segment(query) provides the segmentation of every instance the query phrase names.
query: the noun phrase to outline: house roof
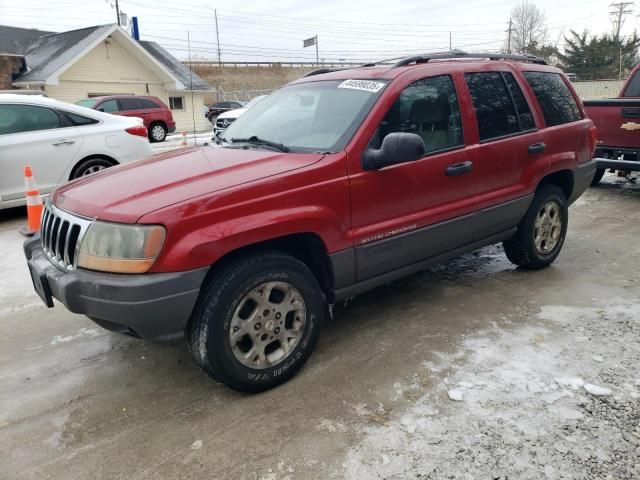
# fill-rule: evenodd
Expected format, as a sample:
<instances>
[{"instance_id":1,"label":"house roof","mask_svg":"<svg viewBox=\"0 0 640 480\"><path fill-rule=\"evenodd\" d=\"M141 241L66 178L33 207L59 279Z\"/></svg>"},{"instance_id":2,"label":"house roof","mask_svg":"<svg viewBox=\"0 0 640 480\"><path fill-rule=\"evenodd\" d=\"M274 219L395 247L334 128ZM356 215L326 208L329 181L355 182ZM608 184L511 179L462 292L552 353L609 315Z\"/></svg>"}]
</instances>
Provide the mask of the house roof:
<instances>
[{"instance_id":1,"label":"house roof","mask_svg":"<svg viewBox=\"0 0 640 480\"><path fill-rule=\"evenodd\" d=\"M44 82L80 54L85 48L111 29L111 25L102 25L60 33L55 33L42 36L30 45L25 54L28 72L17 79L18 82Z\"/></svg>"},{"instance_id":2,"label":"house roof","mask_svg":"<svg viewBox=\"0 0 640 480\"><path fill-rule=\"evenodd\" d=\"M114 24L110 24L57 33L0 26L0 48L4 37L9 39L13 33L16 39L23 39L21 44L15 47L22 46L19 53L25 56L28 71L15 80L15 84L44 83L56 84L61 74L100 42L108 37L115 38L126 47L142 62L156 72L165 81L168 88L202 90L212 90L208 83L202 79L155 42L137 42L130 37L126 31ZM28 47L24 46L28 37L31 41ZM7 46L12 41L7 40Z\"/></svg>"},{"instance_id":3,"label":"house roof","mask_svg":"<svg viewBox=\"0 0 640 480\"><path fill-rule=\"evenodd\" d=\"M6 26L0 26L0 54L4 54L23 55L34 41L43 36L54 33L35 29L28 29Z\"/></svg>"},{"instance_id":4,"label":"house roof","mask_svg":"<svg viewBox=\"0 0 640 480\"><path fill-rule=\"evenodd\" d=\"M140 41L140 43L146 51L173 73L181 82L187 90L210 90L212 89L208 83L190 70L188 67L174 57L167 51L155 42L149 41Z\"/></svg>"}]
</instances>

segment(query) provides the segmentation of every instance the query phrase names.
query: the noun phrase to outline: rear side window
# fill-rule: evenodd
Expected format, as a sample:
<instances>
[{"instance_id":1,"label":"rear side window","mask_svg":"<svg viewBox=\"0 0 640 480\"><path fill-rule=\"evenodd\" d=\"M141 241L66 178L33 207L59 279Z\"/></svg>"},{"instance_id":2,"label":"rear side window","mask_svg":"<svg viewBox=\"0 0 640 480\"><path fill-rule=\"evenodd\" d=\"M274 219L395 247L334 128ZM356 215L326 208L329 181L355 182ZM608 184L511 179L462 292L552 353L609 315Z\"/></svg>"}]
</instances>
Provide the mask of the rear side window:
<instances>
[{"instance_id":1,"label":"rear side window","mask_svg":"<svg viewBox=\"0 0 640 480\"><path fill-rule=\"evenodd\" d=\"M137 110L145 108L146 107L143 107L139 99L129 98L123 98L119 100L122 110L126 111L133 110Z\"/></svg>"},{"instance_id":2,"label":"rear side window","mask_svg":"<svg viewBox=\"0 0 640 480\"><path fill-rule=\"evenodd\" d=\"M138 101L143 109L158 109L162 107L149 99L138 99Z\"/></svg>"},{"instance_id":3,"label":"rear side window","mask_svg":"<svg viewBox=\"0 0 640 480\"><path fill-rule=\"evenodd\" d=\"M510 135L520 131L519 122L515 106L505 82L500 72L465 73L465 78L472 97L477 119L481 141Z\"/></svg>"},{"instance_id":4,"label":"rear side window","mask_svg":"<svg viewBox=\"0 0 640 480\"><path fill-rule=\"evenodd\" d=\"M60 116L53 110L49 108L31 105L11 104L0 105L0 135L61 128L62 126Z\"/></svg>"},{"instance_id":5,"label":"rear side window","mask_svg":"<svg viewBox=\"0 0 640 480\"><path fill-rule=\"evenodd\" d=\"M520 130L529 130L535 128L535 124L531 110L520 88L512 74L508 72L502 72L502 75L509 89L514 101L520 125Z\"/></svg>"},{"instance_id":6,"label":"rear side window","mask_svg":"<svg viewBox=\"0 0 640 480\"><path fill-rule=\"evenodd\" d=\"M75 126L81 126L95 124L99 123L98 120L81 115L69 112L62 113L68 118L70 123Z\"/></svg>"},{"instance_id":7,"label":"rear side window","mask_svg":"<svg viewBox=\"0 0 640 480\"><path fill-rule=\"evenodd\" d=\"M542 110L547 126L552 126L577 121L582 118L577 102L570 90L563 80L560 74L544 72L524 72L524 76L534 92Z\"/></svg>"}]
</instances>

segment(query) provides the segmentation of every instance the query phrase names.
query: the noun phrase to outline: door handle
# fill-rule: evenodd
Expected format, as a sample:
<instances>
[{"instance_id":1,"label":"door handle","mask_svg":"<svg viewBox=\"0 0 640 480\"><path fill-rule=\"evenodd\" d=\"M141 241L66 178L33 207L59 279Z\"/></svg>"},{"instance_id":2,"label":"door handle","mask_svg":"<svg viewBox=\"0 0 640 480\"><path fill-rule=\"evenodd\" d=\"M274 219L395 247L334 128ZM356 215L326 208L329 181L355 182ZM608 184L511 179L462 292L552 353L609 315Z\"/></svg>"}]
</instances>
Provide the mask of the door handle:
<instances>
[{"instance_id":1,"label":"door handle","mask_svg":"<svg viewBox=\"0 0 640 480\"><path fill-rule=\"evenodd\" d=\"M447 176L455 176L463 174L472 171L473 167L473 162L469 161L458 163L451 165L446 168L445 172Z\"/></svg>"},{"instance_id":2,"label":"door handle","mask_svg":"<svg viewBox=\"0 0 640 480\"><path fill-rule=\"evenodd\" d=\"M531 154L541 153L545 151L546 149L546 144L543 142L540 142L529 145L528 149L528 153Z\"/></svg>"},{"instance_id":3,"label":"door handle","mask_svg":"<svg viewBox=\"0 0 640 480\"><path fill-rule=\"evenodd\" d=\"M66 145L70 145L75 143L75 141L71 140L58 140L60 141L53 142L52 145L55 146Z\"/></svg>"}]
</instances>

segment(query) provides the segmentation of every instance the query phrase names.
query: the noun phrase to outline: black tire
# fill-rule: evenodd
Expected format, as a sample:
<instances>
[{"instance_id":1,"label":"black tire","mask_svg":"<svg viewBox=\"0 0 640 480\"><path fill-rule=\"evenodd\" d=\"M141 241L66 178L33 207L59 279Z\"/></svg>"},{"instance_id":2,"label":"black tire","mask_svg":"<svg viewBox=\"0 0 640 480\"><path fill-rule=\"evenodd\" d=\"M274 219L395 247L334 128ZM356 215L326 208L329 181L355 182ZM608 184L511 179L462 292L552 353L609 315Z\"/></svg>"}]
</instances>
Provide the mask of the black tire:
<instances>
[{"instance_id":1,"label":"black tire","mask_svg":"<svg viewBox=\"0 0 640 480\"><path fill-rule=\"evenodd\" d=\"M80 162L73 170L71 176L71 180L79 178L83 176L92 174L104 169L108 168L114 165L115 163L107 159L103 158L89 158Z\"/></svg>"},{"instance_id":2,"label":"black tire","mask_svg":"<svg viewBox=\"0 0 640 480\"><path fill-rule=\"evenodd\" d=\"M595 186L599 184L603 177L606 171L606 169L602 169L598 168L600 169L596 169L595 175L591 182L590 186Z\"/></svg>"},{"instance_id":3,"label":"black tire","mask_svg":"<svg viewBox=\"0 0 640 480\"><path fill-rule=\"evenodd\" d=\"M555 185L549 184L544 184L539 187L527 212L519 224L517 233L503 243L507 258L513 263L521 267L534 270L549 266L558 256L563 246L566 235L568 223L568 203L563 191ZM556 203L558 212L560 224L558 235L555 245L547 251L540 251L535 242L536 236L536 221L538 217L542 218L542 208L550 202Z\"/></svg>"},{"instance_id":4,"label":"black tire","mask_svg":"<svg viewBox=\"0 0 640 480\"><path fill-rule=\"evenodd\" d=\"M288 255L277 252L264 252L236 260L224 267L205 283L193 314L191 325L187 332L187 340L190 344L189 348L196 362L209 377L235 390L250 393L260 392L277 386L287 381L301 368L311 354L319 336L325 313L325 298L317 280L305 264ZM265 340L263 336L278 333L276 317L285 331L284 321L289 321L289 312L283 317L264 308L264 303L255 303L255 310L248 312L252 322L247 327L251 334L247 333L232 345L232 324L246 321L237 319L245 308L252 300L248 298L258 290L266 291L265 285L279 283L293 287L295 298L301 297L305 315L295 345L275 363L256 368L243 364L237 355L243 344L247 351L244 361L253 364L262 360L250 360L249 353L260 350L257 342L263 341L262 353L277 345L284 350L283 344L278 340ZM257 325L263 329L256 333L257 341L252 337ZM296 311L290 319L300 320ZM234 324L233 333L241 330Z\"/></svg>"},{"instance_id":5,"label":"black tire","mask_svg":"<svg viewBox=\"0 0 640 480\"><path fill-rule=\"evenodd\" d=\"M148 132L148 137L151 143L163 142L166 138L167 134L167 127L163 123L159 122L154 122L150 124Z\"/></svg>"}]
</instances>

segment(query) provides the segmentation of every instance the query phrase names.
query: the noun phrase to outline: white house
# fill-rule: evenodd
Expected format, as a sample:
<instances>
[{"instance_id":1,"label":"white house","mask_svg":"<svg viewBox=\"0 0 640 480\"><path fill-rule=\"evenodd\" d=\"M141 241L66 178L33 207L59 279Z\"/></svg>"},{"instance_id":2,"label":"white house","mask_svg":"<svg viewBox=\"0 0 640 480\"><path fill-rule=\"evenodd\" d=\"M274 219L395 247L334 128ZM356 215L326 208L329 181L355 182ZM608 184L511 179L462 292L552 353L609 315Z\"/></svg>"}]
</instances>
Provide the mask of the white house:
<instances>
[{"instance_id":1,"label":"white house","mask_svg":"<svg viewBox=\"0 0 640 480\"><path fill-rule=\"evenodd\" d=\"M0 35L0 57L4 53L24 55L24 66L18 74L13 74L12 86L19 88L39 89L45 92L49 97L72 103L84 98L97 96L123 94L152 95L160 98L172 109L177 131L201 130L211 126L204 116L204 96L216 92L207 83L155 42L133 40L127 32L117 25L111 24L58 33L42 32L44 34L33 40L33 30L21 29L0 26L0 33L5 29L10 29L9 35ZM23 30L31 36L27 46L17 47L15 41L3 48L2 39L19 37L15 30ZM16 53L16 48L24 50Z\"/></svg>"}]
</instances>

